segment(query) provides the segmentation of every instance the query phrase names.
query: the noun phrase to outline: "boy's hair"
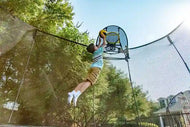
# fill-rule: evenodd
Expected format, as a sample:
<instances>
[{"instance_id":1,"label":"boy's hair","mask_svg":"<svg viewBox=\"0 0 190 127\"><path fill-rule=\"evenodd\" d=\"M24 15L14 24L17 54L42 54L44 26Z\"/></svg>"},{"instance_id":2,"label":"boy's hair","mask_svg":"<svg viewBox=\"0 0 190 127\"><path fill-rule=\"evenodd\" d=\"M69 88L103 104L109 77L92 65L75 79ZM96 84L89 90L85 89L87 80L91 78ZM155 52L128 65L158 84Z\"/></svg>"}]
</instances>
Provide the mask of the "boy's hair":
<instances>
[{"instance_id":1,"label":"boy's hair","mask_svg":"<svg viewBox=\"0 0 190 127\"><path fill-rule=\"evenodd\" d=\"M92 43L87 46L87 51L91 53L93 53L95 51L94 46L96 46Z\"/></svg>"}]
</instances>

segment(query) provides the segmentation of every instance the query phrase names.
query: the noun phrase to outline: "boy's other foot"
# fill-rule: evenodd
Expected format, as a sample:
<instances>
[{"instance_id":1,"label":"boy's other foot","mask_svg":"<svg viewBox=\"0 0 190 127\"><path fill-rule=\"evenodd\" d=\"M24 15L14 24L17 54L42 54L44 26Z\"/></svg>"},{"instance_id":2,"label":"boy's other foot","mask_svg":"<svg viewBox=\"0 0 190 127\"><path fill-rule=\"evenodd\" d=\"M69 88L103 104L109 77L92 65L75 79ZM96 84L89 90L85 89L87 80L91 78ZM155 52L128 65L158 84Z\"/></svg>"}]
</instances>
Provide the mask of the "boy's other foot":
<instances>
[{"instance_id":1,"label":"boy's other foot","mask_svg":"<svg viewBox=\"0 0 190 127\"><path fill-rule=\"evenodd\" d=\"M82 94L80 93L82 92L78 91L74 94L73 98L74 96L73 100L74 106L77 106L77 100L80 95Z\"/></svg>"},{"instance_id":2,"label":"boy's other foot","mask_svg":"<svg viewBox=\"0 0 190 127\"><path fill-rule=\"evenodd\" d=\"M73 94L74 93L70 92L68 94L68 104L71 104L71 102L73 98Z\"/></svg>"},{"instance_id":3,"label":"boy's other foot","mask_svg":"<svg viewBox=\"0 0 190 127\"><path fill-rule=\"evenodd\" d=\"M79 96L74 95L73 102L75 107L76 105L77 107L77 100Z\"/></svg>"}]
</instances>

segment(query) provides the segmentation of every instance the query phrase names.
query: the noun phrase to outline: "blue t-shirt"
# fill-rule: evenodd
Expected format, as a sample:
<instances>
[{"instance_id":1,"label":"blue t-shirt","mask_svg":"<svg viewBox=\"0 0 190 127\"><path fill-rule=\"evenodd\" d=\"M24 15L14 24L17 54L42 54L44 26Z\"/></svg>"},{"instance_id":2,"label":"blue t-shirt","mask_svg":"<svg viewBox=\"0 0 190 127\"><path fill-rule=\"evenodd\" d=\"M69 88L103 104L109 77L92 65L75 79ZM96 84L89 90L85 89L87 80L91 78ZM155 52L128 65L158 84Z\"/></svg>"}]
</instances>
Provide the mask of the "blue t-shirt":
<instances>
[{"instance_id":1,"label":"blue t-shirt","mask_svg":"<svg viewBox=\"0 0 190 127\"><path fill-rule=\"evenodd\" d=\"M93 63L91 65L91 69L93 67L97 67L101 69L102 69L103 65L103 55L102 57L103 51L103 47L101 47L93 53Z\"/></svg>"}]
</instances>

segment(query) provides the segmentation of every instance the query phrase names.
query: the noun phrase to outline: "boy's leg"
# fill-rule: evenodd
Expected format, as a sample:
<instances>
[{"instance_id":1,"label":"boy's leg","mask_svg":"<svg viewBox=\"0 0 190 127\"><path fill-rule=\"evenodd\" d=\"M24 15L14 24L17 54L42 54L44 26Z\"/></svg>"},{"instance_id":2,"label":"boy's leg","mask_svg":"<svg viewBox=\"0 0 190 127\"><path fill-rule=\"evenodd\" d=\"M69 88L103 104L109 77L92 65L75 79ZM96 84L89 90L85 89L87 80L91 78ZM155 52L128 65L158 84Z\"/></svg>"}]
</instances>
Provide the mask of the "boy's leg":
<instances>
[{"instance_id":1,"label":"boy's leg","mask_svg":"<svg viewBox=\"0 0 190 127\"><path fill-rule=\"evenodd\" d=\"M79 91L82 93L91 85L91 82L89 81L85 81L81 83L77 85L78 86L74 89L76 92Z\"/></svg>"},{"instance_id":2,"label":"boy's leg","mask_svg":"<svg viewBox=\"0 0 190 127\"><path fill-rule=\"evenodd\" d=\"M87 80L77 85L77 87L71 92L69 92L73 94L72 95L74 102L75 107L76 105L76 103L78 98L81 94L82 93L90 86L94 84L96 81L98 77L101 70L102 69L96 68L91 68L89 71L88 75L86 79ZM69 102L73 101L72 100L72 97L71 99L69 98L70 99Z\"/></svg>"},{"instance_id":3,"label":"boy's leg","mask_svg":"<svg viewBox=\"0 0 190 127\"><path fill-rule=\"evenodd\" d=\"M84 82L83 82L77 85L77 86L74 91L76 92L73 97L75 98L73 98L74 106L76 106L77 100L80 95L91 85L91 82L87 81L86 81Z\"/></svg>"},{"instance_id":4,"label":"boy's leg","mask_svg":"<svg viewBox=\"0 0 190 127\"><path fill-rule=\"evenodd\" d=\"M77 91L75 92L80 91L82 93L90 86L94 84L96 83L94 82L96 82L98 77L101 70L102 69L100 69L96 67L92 68L90 68L88 75L86 79L87 80L79 84L78 85L74 90Z\"/></svg>"},{"instance_id":5,"label":"boy's leg","mask_svg":"<svg viewBox=\"0 0 190 127\"><path fill-rule=\"evenodd\" d=\"M77 85L77 86L73 91L68 93L68 102L70 105L73 98L74 104L76 107L76 103L78 98L91 84L91 82L89 81L85 81L81 83Z\"/></svg>"}]
</instances>

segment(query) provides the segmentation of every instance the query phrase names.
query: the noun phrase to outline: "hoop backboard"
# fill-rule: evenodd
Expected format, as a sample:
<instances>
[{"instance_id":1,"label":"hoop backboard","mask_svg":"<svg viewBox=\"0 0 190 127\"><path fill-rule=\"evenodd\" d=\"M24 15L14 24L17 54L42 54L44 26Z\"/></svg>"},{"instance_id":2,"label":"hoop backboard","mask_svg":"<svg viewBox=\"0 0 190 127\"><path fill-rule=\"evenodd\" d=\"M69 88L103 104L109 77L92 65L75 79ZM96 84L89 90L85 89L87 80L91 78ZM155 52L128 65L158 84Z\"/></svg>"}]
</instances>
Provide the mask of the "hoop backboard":
<instances>
[{"instance_id":1,"label":"hoop backboard","mask_svg":"<svg viewBox=\"0 0 190 127\"><path fill-rule=\"evenodd\" d=\"M127 36L124 30L118 26L114 25L111 25L104 28L104 30L106 30L108 32L106 38L107 44L105 48L105 53L110 53L110 54L114 53L118 54L116 53L120 53L122 52L128 54L128 41ZM98 44L99 40L99 35L96 41L96 45Z\"/></svg>"}]
</instances>

